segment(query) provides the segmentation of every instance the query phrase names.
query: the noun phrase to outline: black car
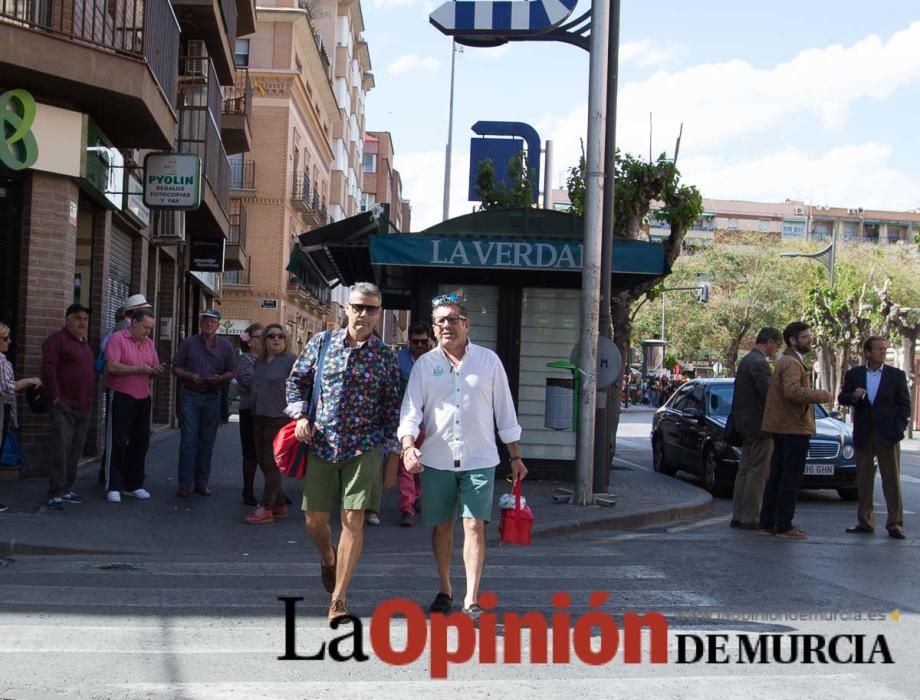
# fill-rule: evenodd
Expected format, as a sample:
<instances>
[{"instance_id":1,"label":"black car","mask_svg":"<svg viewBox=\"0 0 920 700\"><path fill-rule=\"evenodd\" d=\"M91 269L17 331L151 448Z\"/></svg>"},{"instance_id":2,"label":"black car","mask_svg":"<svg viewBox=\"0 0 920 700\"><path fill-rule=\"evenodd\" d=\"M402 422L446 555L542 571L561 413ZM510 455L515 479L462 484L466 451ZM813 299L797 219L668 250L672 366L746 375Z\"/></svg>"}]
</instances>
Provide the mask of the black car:
<instances>
[{"instance_id":1,"label":"black car","mask_svg":"<svg viewBox=\"0 0 920 700\"><path fill-rule=\"evenodd\" d=\"M651 435L654 469L669 476L681 470L700 476L708 490L715 495L730 495L740 461L740 449L727 444L723 436L726 420L731 411L734 386L734 379L699 379L683 384L654 415ZM817 434L811 438L804 475L800 487L804 489L835 489L843 500L857 499L856 470L851 431L843 422L829 414L822 406L815 405Z\"/></svg>"}]
</instances>

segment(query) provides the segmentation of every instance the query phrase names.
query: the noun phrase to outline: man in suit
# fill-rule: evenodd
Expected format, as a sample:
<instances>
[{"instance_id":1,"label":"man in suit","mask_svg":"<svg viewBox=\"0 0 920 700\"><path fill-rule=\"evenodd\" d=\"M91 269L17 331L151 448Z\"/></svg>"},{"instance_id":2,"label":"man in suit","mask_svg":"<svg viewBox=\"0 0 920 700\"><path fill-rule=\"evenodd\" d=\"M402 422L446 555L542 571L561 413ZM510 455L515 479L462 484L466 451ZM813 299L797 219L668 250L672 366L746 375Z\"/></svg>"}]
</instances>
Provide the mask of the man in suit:
<instances>
[{"instance_id":1,"label":"man in suit","mask_svg":"<svg viewBox=\"0 0 920 700\"><path fill-rule=\"evenodd\" d=\"M887 511L886 528L890 537L904 540L902 499L899 480L900 444L911 416L911 403L905 372L884 363L889 345L884 337L870 336L863 342L863 353L867 363L847 371L838 401L853 408L853 439L857 462L857 484L858 488L857 525L846 529L848 533L872 534L874 530L873 498L876 458L880 470Z\"/></svg>"},{"instance_id":2,"label":"man in suit","mask_svg":"<svg viewBox=\"0 0 920 700\"><path fill-rule=\"evenodd\" d=\"M774 446L769 476L764 491L758 533L791 540L806 540L807 534L793 524L799 485L805 468L810 438L816 433L814 403L831 403L833 396L829 391L812 389L804 356L812 349L814 338L809 325L803 322L793 322L784 327L783 336L787 348L779 359L767 393L762 429L772 434Z\"/></svg>"},{"instance_id":3,"label":"man in suit","mask_svg":"<svg viewBox=\"0 0 920 700\"><path fill-rule=\"evenodd\" d=\"M772 436L762 431L763 412L772 373L768 359L774 356L782 344L782 334L777 328L765 327L758 333L752 350L743 357L738 365L735 378L732 408L732 419L735 430L742 438L742 452L733 492L733 515L730 523L731 527L755 530L759 528L759 518L763 492L773 448Z\"/></svg>"}]
</instances>

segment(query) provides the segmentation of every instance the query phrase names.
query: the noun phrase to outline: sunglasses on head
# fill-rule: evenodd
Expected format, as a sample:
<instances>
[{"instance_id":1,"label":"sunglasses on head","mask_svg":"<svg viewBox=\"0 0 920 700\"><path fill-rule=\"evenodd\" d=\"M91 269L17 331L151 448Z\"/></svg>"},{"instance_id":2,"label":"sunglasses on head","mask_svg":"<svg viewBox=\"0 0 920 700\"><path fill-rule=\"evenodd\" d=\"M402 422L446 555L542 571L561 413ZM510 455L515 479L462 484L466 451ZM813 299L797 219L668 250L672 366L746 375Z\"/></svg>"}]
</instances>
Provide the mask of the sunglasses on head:
<instances>
[{"instance_id":1,"label":"sunglasses on head","mask_svg":"<svg viewBox=\"0 0 920 700\"><path fill-rule=\"evenodd\" d=\"M273 340L284 339L285 335L281 333L270 333L264 336L264 337L268 339Z\"/></svg>"},{"instance_id":2,"label":"sunglasses on head","mask_svg":"<svg viewBox=\"0 0 920 700\"><path fill-rule=\"evenodd\" d=\"M432 308L436 308L440 306L456 304L463 304L464 302L462 296L456 293L450 293L446 294L443 294L436 296L432 299Z\"/></svg>"},{"instance_id":3,"label":"sunglasses on head","mask_svg":"<svg viewBox=\"0 0 920 700\"><path fill-rule=\"evenodd\" d=\"M349 302L349 305L357 314L366 313L369 315L375 314L379 311L380 307L379 305L362 304L354 303Z\"/></svg>"}]
</instances>

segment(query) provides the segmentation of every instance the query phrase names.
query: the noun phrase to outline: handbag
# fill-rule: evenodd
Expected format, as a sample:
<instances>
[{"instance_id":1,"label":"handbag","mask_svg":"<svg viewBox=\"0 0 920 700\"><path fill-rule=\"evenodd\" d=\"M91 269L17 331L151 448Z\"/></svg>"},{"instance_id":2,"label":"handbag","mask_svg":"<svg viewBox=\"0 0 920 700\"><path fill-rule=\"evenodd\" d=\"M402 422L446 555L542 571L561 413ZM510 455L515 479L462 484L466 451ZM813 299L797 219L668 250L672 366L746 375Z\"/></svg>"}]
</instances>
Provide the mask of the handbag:
<instances>
[{"instance_id":1,"label":"handbag","mask_svg":"<svg viewBox=\"0 0 920 700\"><path fill-rule=\"evenodd\" d=\"M532 511L529 505L521 507L521 480L516 480L513 485L512 492L515 497L515 507L502 509L499 526L500 538L503 543L525 545L531 544L532 535L533 517Z\"/></svg>"},{"instance_id":2,"label":"handbag","mask_svg":"<svg viewBox=\"0 0 920 700\"><path fill-rule=\"evenodd\" d=\"M296 420L292 420L280 429L273 440L273 449L275 461L281 473L292 478L303 478L306 470L308 456L306 443L300 442L295 436ZM321 381L326 352L331 338L331 331L326 331L321 342L317 358L311 395L307 416L310 421L314 423L321 390Z\"/></svg>"},{"instance_id":3,"label":"handbag","mask_svg":"<svg viewBox=\"0 0 920 700\"><path fill-rule=\"evenodd\" d=\"M0 464L11 466L17 466L24 463L24 457L16 434L10 426L5 436L2 436L2 453L0 453Z\"/></svg>"}]
</instances>

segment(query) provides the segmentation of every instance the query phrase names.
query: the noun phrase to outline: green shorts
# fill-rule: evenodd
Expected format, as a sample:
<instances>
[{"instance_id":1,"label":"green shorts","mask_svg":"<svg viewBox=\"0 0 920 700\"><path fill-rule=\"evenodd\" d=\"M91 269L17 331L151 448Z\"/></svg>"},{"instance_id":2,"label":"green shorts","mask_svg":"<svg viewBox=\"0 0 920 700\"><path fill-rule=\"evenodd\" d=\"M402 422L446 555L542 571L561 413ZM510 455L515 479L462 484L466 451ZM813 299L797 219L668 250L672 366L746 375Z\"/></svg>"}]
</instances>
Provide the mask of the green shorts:
<instances>
[{"instance_id":1,"label":"green shorts","mask_svg":"<svg viewBox=\"0 0 920 700\"><path fill-rule=\"evenodd\" d=\"M495 467L470 470L444 470L425 467L420 475L422 486L422 513L424 525L431 526L445 524L453 521L457 514L457 507L459 502L461 516L490 522L493 502Z\"/></svg>"},{"instance_id":2,"label":"green shorts","mask_svg":"<svg viewBox=\"0 0 920 700\"><path fill-rule=\"evenodd\" d=\"M344 463L328 462L310 453L303 482L302 511L331 513L339 509L348 510L357 510L372 509L379 506L379 489L375 489L375 481L381 479L381 448L375 448Z\"/></svg>"}]
</instances>

